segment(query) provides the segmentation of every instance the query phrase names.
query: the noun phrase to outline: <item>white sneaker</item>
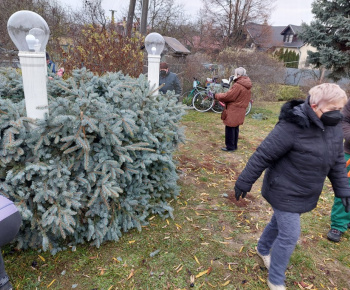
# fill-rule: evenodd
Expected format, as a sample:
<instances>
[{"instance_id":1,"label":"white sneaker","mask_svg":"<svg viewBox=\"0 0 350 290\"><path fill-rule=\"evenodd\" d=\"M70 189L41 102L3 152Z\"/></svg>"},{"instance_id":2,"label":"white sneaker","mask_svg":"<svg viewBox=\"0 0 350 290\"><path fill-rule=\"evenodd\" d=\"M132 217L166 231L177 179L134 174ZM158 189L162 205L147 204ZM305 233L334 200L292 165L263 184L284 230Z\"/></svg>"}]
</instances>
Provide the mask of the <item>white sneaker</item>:
<instances>
[{"instance_id":1,"label":"white sneaker","mask_svg":"<svg viewBox=\"0 0 350 290\"><path fill-rule=\"evenodd\" d=\"M270 289L271 290L286 290L286 287L283 285L276 285L272 284L268 279L267 283Z\"/></svg>"},{"instance_id":2,"label":"white sneaker","mask_svg":"<svg viewBox=\"0 0 350 290\"><path fill-rule=\"evenodd\" d=\"M265 256L260 253L259 252L257 248L256 246L256 251L259 257L263 260L265 266L269 271L271 259L271 255L269 254L270 255L265 255Z\"/></svg>"}]
</instances>

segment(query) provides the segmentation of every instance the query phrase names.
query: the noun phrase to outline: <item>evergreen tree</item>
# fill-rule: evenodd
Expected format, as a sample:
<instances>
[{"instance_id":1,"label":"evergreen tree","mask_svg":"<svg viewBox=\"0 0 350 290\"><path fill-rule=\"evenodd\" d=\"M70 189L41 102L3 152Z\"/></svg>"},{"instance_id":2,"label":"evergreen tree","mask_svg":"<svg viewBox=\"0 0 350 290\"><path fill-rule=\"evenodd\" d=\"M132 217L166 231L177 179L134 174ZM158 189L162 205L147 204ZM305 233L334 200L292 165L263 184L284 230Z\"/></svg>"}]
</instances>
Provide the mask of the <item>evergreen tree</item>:
<instances>
[{"instance_id":1,"label":"evergreen tree","mask_svg":"<svg viewBox=\"0 0 350 290\"><path fill-rule=\"evenodd\" d=\"M308 51L309 63L314 65L319 68L324 67L332 71L329 77L335 80L338 80L343 77L350 77L350 17L350 1L346 0L315 0L312 4L312 12L314 15L315 20L310 23L310 25L303 23L300 37L307 43L317 48L317 52Z\"/></svg>"},{"instance_id":2,"label":"evergreen tree","mask_svg":"<svg viewBox=\"0 0 350 290\"><path fill-rule=\"evenodd\" d=\"M84 69L73 71L73 77L66 80L56 77L48 82L49 100L49 114L45 120L36 121L26 117L24 99L17 102L12 101L11 90L1 93L6 94L6 98L0 97L0 193L14 201L22 216L23 224L17 239L19 248L38 248L49 249L54 253L67 244L73 245L90 241L92 245L99 246L103 241L118 240L124 232L147 224L147 217L151 214L158 214L163 218L172 217L172 209L166 201L178 195L177 176L172 154L184 137L179 121L184 112L182 105L177 105L177 99L174 95L160 96L150 96L147 78L141 75L137 80L119 73L110 73L99 77ZM17 78L7 73L0 78L2 82L10 75L12 80ZM16 82L12 81L14 87Z\"/></svg>"},{"instance_id":3,"label":"evergreen tree","mask_svg":"<svg viewBox=\"0 0 350 290\"><path fill-rule=\"evenodd\" d=\"M275 55L278 59L284 62L286 67L293 68L298 68L298 64L299 56L295 51L285 50L282 48L276 52Z\"/></svg>"}]
</instances>

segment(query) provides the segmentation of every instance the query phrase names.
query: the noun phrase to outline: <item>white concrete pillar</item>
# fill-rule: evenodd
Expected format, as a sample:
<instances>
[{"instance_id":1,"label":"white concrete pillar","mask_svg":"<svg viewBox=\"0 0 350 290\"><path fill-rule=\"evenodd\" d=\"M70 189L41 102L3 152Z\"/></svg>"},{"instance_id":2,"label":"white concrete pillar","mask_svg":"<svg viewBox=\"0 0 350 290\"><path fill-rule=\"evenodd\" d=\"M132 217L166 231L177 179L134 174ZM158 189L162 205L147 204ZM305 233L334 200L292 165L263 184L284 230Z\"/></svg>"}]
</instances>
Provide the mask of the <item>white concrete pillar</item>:
<instances>
[{"instance_id":1,"label":"white concrete pillar","mask_svg":"<svg viewBox=\"0 0 350 290\"><path fill-rule=\"evenodd\" d=\"M159 87L159 75L160 67L159 69L160 63L160 55L154 55L148 54L148 78L150 85L151 92L152 90L153 92L154 90L153 95L157 95L159 93L158 90L154 91L155 89Z\"/></svg>"},{"instance_id":2,"label":"white concrete pillar","mask_svg":"<svg viewBox=\"0 0 350 290\"><path fill-rule=\"evenodd\" d=\"M19 55L22 72L23 84L27 117L35 119L44 119L45 114L49 112L48 108L47 85L46 86L47 78L47 71L46 56L45 52L28 52L20 51L18 55Z\"/></svg>"}]
</instances>

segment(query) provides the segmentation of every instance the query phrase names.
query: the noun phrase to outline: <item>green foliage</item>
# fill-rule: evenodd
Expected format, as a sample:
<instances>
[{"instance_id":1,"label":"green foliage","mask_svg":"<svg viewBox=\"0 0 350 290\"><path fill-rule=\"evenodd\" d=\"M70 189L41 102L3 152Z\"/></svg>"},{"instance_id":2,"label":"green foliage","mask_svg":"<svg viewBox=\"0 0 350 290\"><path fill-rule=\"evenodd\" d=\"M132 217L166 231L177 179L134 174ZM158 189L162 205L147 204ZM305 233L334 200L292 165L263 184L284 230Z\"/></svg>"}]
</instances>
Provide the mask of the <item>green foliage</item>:
<instances>
[{"instance_id":1,"label":"green foliage","mask_svg":"<svg viewBox=\"0 0 350 290\"><path fill-rule=\"evenodd\" d=\"M299 55L294 51L290 50L285 50L282 48L274 54L280 60L284 62L286 67L293 68L298 68Z\"/></svg>"},{"instance_id":2,"label":"green foliage","mask_svg":"<svg viewBox=\"0 0 350 290\"><path fill-rule=\"evenodd\" d=\"M295 99L305 99L305 95L300 89L298 86L294 86L282 85L278 87L276 94L277 101L287 101Z\"/></svg>"},{"instance_id":3,"label":"green foliage","mask_svg":"<svg viewBox=\"0 0 350 290\"><path fill-rule=\"evenodd\" d=\"M332 73L328 76L336 81L343 77L350 77L350 57L349 53L350 47L350 21L349 17L350 11L350 2L347 0L320 0L312 2L312 11L315 20L310 23L310 25L303 23L302 28L302 32L300 36L304 41L317 48L317 52L308 51L309 62L317 67L324 67L332 70Z\"/></svg>"},{"instance_id":4,"label":"green foliage","mask_svg":"<svg viewBox=\"0 0 350 290\"><path fill-rule=\"evenodd\" d=\"M276 84L266 85L262 85L255 83L252 88L252 93L254 101L286 101L294 99L305 99L306 97L305 93L301 89L299 86L280 85Z\"/></svg>"},{"instance_id":5,"label":"green foliage","mask_svg":"<svg viewBox=\"0 0 350 290\"><path fill-rule=\"evenodd\" d=\"M89 241L98 248L102 242L109 240L118 240L123 233L133 228L141 230L141 226L147 224L146 217L150 214L159 214L162 218L172 217L172 209L166 200L178 196L177 177L172 155L178 144L183 141L184 136L178 122L185 111L174 96L149 96L149 86L146 77L141 75L137 80L119 73L111 73L98 77L85 70L73 70L73 77L66 80L59 78L49 81L49 115L45 120L37 121L25 117L24 100L16 103L11 100L12 95L7 95L8 99L0 98L1 113L0 118L1 137L0 142L0 193L11 198L19 209L23 219L23 224L17 239L19 248L41 247L45 250L50 249L54 254L64 244L73 245Z\"/></svg>"}]
</instances>

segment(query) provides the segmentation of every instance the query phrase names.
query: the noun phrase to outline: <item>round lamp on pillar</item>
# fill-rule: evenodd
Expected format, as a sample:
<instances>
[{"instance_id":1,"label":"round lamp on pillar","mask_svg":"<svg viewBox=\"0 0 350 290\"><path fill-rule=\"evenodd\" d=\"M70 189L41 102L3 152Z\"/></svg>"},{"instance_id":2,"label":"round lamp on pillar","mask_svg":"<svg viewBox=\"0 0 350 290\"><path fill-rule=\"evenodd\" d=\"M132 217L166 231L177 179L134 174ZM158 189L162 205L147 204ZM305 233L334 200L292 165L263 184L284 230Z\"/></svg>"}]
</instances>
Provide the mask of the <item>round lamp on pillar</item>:
<instances>
[{"instance_id":1,"label":"round lamp on pillar","mask_svg":"<svg viewBox=\"0 0 350 290\"><path fill-rule=\"evenodd\" d=\"M19 57L22 71L23 83L27 116L34 119L44 119L46 113L48 113L48 105L46 81L47 81L46 48L50 32L49 28L45 20L39 15L31 11L23 10L10 15L7 25L8 33L19 51Z\"/></svg>"},{"instance_id":2,"label":"round lamp on pillar","mask_svg":"<svg viewBox=\"0 0 350 290\"><path fill-rule=\"evenodd\" d=\"M165 42L163 37L158 33L151 33L146 36L145 41L145 47L148 53L148 81L149 79L151 89L156 89L159 85L159 72L160 56L164 48ZM154 90L153 94L158 94L158 90Z\"/></svg>"}]
</instances>

